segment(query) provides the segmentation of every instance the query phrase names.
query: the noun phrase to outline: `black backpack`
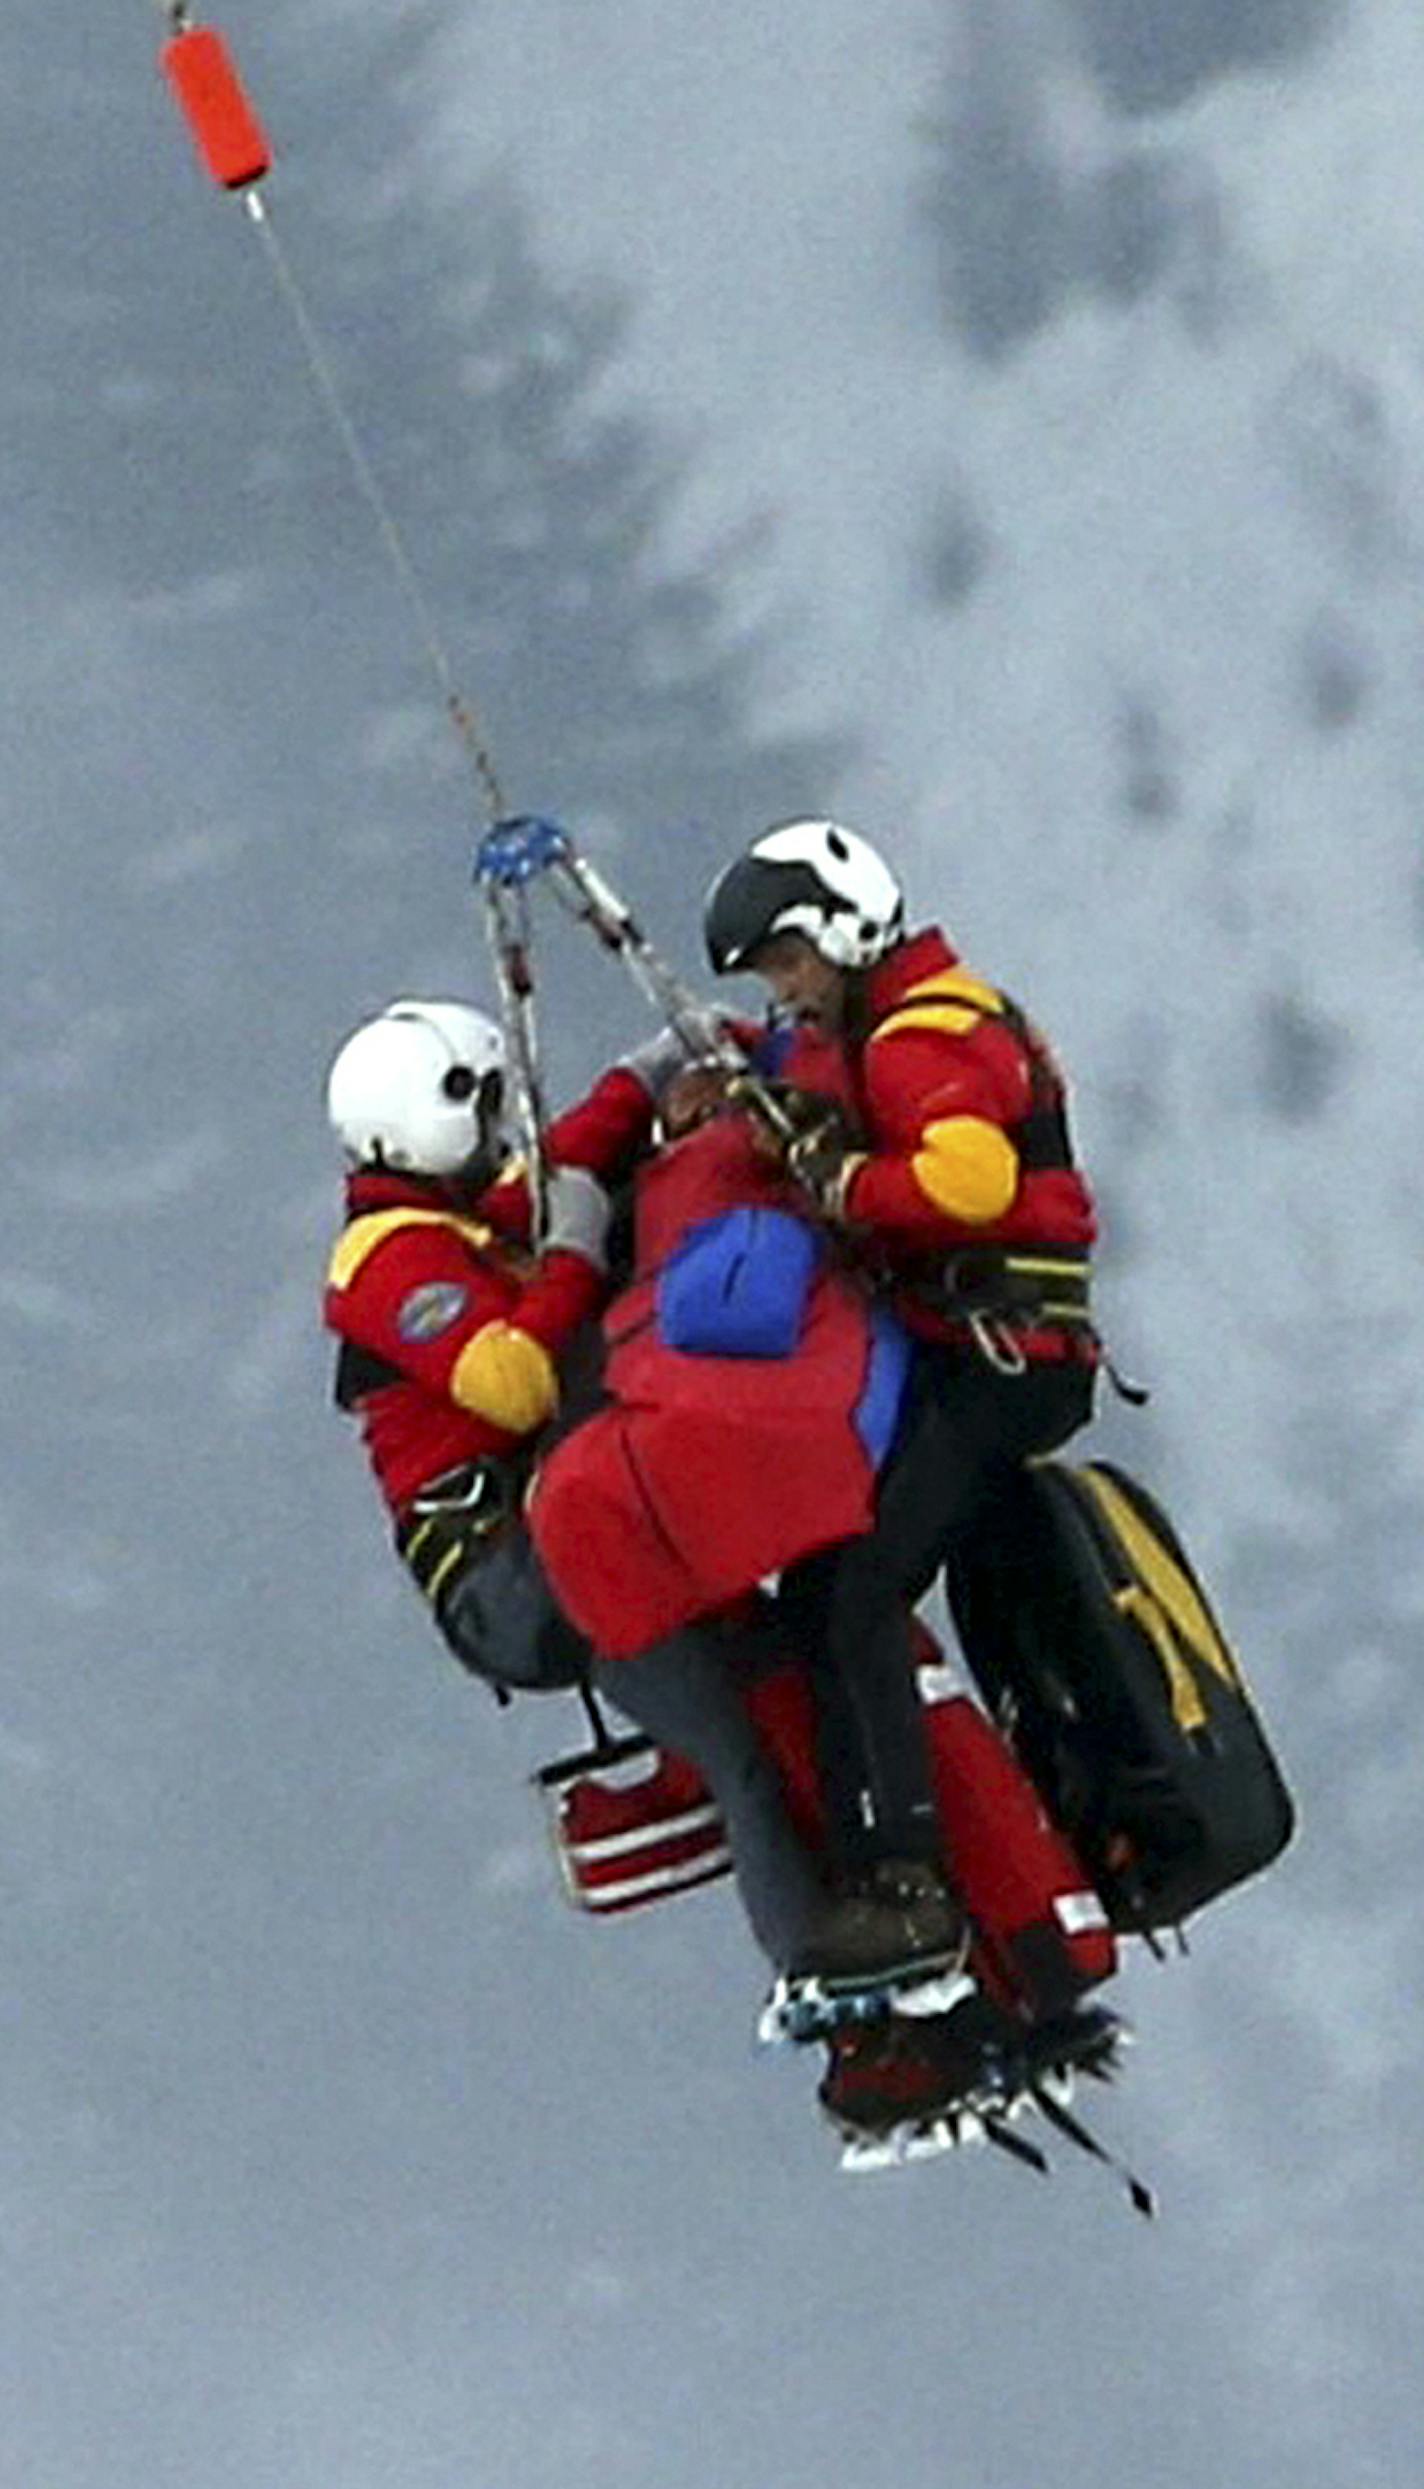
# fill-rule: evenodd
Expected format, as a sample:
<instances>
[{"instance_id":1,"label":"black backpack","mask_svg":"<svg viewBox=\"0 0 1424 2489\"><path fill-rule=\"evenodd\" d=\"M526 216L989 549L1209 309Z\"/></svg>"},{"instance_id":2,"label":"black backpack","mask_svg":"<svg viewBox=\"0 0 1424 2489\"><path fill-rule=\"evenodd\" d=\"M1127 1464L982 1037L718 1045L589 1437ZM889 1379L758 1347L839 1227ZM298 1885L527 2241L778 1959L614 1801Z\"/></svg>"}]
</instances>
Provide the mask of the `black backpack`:
<instances>
[{"instance_id":1,"label":"black backpack","mask_svg":"<svg viewBox=\"0 0 1424 2489\"><path fill-rule=\"evenodd\" d=\"M1043 1461L1018 1471L991 1524L948 1568L947 1591L967 1662L998 1724L1006 1731L1056 1825L1073 1841L1118 1930L1143 1933L1175 1925L1276 1858L1292 1836L1294 1807L1236 1662L1192 1565L1164 1513L1142 1487L1114 1466Z\"/></svg>"}]
</instances>

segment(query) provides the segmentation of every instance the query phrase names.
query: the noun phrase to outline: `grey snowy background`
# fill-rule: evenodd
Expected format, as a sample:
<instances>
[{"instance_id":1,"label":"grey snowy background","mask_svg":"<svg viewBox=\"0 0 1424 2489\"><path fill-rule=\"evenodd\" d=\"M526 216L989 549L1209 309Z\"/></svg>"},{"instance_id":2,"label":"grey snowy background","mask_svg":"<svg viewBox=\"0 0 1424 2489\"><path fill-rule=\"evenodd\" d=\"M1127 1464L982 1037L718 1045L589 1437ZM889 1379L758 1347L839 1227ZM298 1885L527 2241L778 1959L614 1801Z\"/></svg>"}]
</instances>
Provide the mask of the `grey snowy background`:
<instances>
[{"instance_id":1,"label":"grey snowy background","mask_svg":"<svg viewBox=\"0 0 1424 2489\"><path fill-rule=\"evenodd\" d=\"M241 212L205 185L155 73L156 11L13 0L0 31L3 900L0 1977L0 2479L7 2489L814 2489L1400 2488L1420 2470L1420 1755L1424 795L1424 24L1414 0L922 0L770 10L763 0L227 0L220 17L281 149L271 202L516 799L578 822L682 962L695 961L698 896L718 861L776 813L827 805L895 847L916 903L1046 1018L1076 1074L1080 1132L1110 1213L1103 1296L1117 1350L1156 1398L1098 1434L1165 1493L1217 1589L1302 1800L1304 1836L1282 1867L1201 1922L1191 1962L1123 1977L1142 2045L1104 2120L1166 2199L1149 2232L1085 2163L1047 2185L982 2156L868 2182L839 2178L804 2067L752 2055L758 1966L723 1890L601 1929L559 1904L525 1775L569 1725L555 1707L502 1716L443 1659L389 1559L360 1458L331 1413L316 1298L337 1194L319 1082L338 1037L396 990L486 990L464 883L470 814L459 758ZM549 1044L561 1094L641 1023L619 981L560 930Z\"/></svg>"}]
</instances>

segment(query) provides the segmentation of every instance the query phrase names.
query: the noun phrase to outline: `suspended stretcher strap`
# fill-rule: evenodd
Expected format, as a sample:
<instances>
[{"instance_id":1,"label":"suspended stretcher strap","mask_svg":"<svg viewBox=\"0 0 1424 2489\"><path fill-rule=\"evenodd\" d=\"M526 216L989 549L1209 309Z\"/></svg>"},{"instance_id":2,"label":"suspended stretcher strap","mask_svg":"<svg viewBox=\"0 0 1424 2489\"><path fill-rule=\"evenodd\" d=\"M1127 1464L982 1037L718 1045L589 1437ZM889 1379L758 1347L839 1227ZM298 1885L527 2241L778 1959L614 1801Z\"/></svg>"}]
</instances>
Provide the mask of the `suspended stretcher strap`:
<instances>
[{"instance_id":1,"label":"suspended stretcher strap","mask_svg":"<svg viewBox=\"0 0 1424 2489\"><path fill-rule=\"evenodd\" d=\"M1003 2119L991 2114L982 2119L982 2129L986 2141L1042 2175L1051 2175L1051 2165L1047 2156L1038 2145L1016 2133Z\"/></svg>"},{"instance_id":2,"label":"suspended stretcher strap","mask_svg":"<svg viewBox=\"0 0 1424 2489\"><path fill-rule=\"evenodd\" d=\"M1154 2191L1117 2156L1108 2151L1084 2124L1043 2084L1035 2084L1032 2091L1035 2105L1053 2127L1079 2149L1115 2172L1122 2181L1132 2208L1146 2219L1156 2218L1157 2201Z\"/></svg>"},{"instance_id":3,"label":"suspended stretcher strap","mask_svg":"<svg viewBox=\"0 0 1424 2489\"><path fill-rule=\"evenodd\" d=\"M546 1119L539 1062L528 888L533 878L548 870L567 847L566 835L557 824L528 815L496 820L477 845L473 881L483 897L487 929L500 993L515 1105L526 1161L531 1207L531 1238L537 1247L547 1228L547 1186Z\"/></svg>"},{"instance_id":4,"label":"suspended stretcher strap","mask_svg":"<svg viewBox=\"0 0 1424 2489\"><path fill-rule=\"evenodd\" d=\"M714 1059L735 1076L727 1092L785 1146L797 1140L803 1128L788 1113L774 1085L750 1065L743 1047L725 1026L709 1041L715 1017L656 950L619 894L577 848L568 832L545 817L526 815L496 821L477 845L474 867L475 884L484 888L506 1011L511 1057L525 1123L530 1135L531 1164L543 1167L543 1129L533 1028L533 971L525 903L529 887L541 878L568 913L589 926L604 948L620 958L641 992L683 1042L690 1063ZM510 923L516 901L517 924Z\"/></svg>"},{"instance_id":5,"label":"suspended stretcher strap","mask_svg":"<svg viewBox=\"0 0 1424 2489\"><path fill-rule=\"evenodd\" d=\"M478 844L473 867L477 886L519 893L541 878L570 915L589 926L604 947L622 959L635 983L685 1045L689 1061L706 1061L713 1055L727 1069L742 1075L748 1104L759 1104L777 1130L785 1122L766 1083L748 1069L745 1050L724 1026L712 1040L708 1035L715 1016L656 950L619 894L579 851L569 833L547 817L527 815L496 821Z\"/></svg>"},{"instance_id":6,"label":"suspended stretcher strap","mask_svg":"<svg viewBox=\"0 0 1424 2489\"><path fill-rule=\"evenodd\" d=\"M624 900L578 850L567 830L545 817L524 814L496 822L480 842L475 859L475 881L514 889L542 877L565 910L591 929L604 947L623 959L636 983L685 1043L690 1058L706 1059L708 1014L691 988L671 969L644 934ZM728 1068L742 1068L746 1058L734 1039L726 1034L716 1050Z\"/></svg>"}]
</instances>

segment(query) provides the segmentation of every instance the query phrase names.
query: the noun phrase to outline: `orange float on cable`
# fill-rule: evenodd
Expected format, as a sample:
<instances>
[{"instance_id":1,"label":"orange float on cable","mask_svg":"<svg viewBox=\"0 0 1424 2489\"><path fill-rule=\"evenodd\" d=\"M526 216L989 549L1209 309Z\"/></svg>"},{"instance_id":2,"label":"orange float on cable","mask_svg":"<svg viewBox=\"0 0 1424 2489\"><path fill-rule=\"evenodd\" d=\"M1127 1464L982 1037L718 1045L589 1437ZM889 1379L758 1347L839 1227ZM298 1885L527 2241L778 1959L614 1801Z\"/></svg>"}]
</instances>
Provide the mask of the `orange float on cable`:
<instances>
[{"instance_id":1,"label":"orange float on cable","mask_svg":"<svg viewBox=\"0 0 1424 2489\"><path fill-rule=\"evenodd\" d=\"M241 190L262 179L272 164L272 151L260 123L246 95L223 38L213 30L182 25L163 47L160 62L185 118L202 161L216 183L230 190Z\"/></svg>"}]
</instances>

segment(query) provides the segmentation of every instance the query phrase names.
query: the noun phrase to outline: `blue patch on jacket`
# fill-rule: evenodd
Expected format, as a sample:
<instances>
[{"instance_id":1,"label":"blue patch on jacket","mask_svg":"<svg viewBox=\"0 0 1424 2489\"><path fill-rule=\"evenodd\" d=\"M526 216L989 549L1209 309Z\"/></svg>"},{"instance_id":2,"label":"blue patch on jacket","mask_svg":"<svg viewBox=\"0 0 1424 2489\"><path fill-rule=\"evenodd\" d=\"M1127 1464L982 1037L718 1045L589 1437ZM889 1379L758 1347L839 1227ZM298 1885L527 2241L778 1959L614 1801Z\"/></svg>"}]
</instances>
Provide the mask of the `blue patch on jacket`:
<instances>
[{"instance_id":1,"label":"blue patch on jacket","mask_svg":"<svg viewBox=\"0 0 1424 2489\"><path fill-rule=\"evenodd\" d=\"M865 1382L852 1419L871 1464L878 1470L894 1444L913 1352L910 1337L893 1315L878 1305L871 1310L871 1346Z\"/></svg>"},{"instance_id":2,"label":"blue patch on jacket","mask_svg":"<svg viewBox=\"0 0 1424 2489\"><path fill-rule=\"evenodd\" d=\"M665 1264L657 1282L657 1320L663 1344L686 1354L785 1359L798 1345L822 1246L813 1230L793 1214L769 1208L741 1207L694 1226Z\"/></svg>"}]
</instances>

